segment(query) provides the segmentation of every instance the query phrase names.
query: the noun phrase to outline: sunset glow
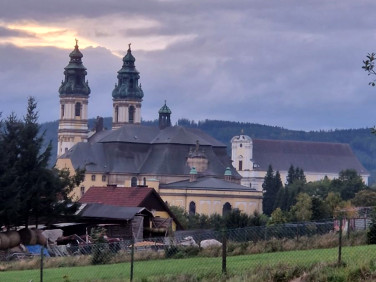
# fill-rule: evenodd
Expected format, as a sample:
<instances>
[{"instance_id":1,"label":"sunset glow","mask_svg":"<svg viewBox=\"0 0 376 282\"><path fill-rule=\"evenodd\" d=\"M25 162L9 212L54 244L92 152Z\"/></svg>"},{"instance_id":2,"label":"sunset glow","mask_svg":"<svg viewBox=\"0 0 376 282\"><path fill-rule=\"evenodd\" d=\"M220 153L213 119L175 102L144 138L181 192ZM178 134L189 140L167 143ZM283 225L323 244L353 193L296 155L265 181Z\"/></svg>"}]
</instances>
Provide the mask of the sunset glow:
<instances>
[{"instance_id":1,"label":"sunset glow","mask_svg":"<svg viewBox=\"0 0 376 282\"><path fill-rule=\"evenodd\" d=\"M35 24L0 24L0 27L3 27L18 33L18 36L10 36L2 38L2 43L10 43L22 48L29 47L38 47L53 46L58 48L67 49L71 49L74 45L74 38L79 38L79 44L81 48L85 48L89 46L97 47L97 44L85 38L80 37L73 29L37 25Z\"/></svg>"}]
</instances>

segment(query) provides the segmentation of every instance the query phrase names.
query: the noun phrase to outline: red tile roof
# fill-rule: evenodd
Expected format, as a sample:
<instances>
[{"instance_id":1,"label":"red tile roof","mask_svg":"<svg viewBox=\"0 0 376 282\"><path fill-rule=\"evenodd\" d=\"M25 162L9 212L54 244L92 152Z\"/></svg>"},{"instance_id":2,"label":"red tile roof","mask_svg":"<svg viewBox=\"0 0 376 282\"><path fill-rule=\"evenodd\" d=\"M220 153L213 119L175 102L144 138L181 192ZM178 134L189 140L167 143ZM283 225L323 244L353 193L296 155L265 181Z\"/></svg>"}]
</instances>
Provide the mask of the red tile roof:
<instances>
[{"instance_id":1,"label":"red tile roof","mask_svg":"<svg viewBox=\"0 0 376 282\"><path fill-rule=\"evenodd\" d=\"M113 187L91 187L81 198L79 201L81 203L99 203L109 205L118 206L135 207L139 207L146 198L152 193L154 189L150 188L139 187L135 188Z\"/></svg>"}]
</instances>

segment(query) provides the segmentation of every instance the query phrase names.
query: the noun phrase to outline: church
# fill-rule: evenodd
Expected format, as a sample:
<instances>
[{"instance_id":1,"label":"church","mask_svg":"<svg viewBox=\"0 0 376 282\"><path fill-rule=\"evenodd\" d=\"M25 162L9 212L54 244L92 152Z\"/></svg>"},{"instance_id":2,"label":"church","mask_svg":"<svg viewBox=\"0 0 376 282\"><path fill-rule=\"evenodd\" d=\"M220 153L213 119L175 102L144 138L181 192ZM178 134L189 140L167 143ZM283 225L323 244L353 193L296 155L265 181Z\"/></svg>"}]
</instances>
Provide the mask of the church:
<instances>
[{"instance_id":1,"label":"church","mask_svg":"<svg viewBox=\"0 0 376 282\"><path fill-rule=\"evenodd\" d=\"M369 172L362 165L352 151L348 144L340 143L313 142L301 141L255 139L243 134L241 134L231 139L233 165L242 177L241 184L245 186L254 188L258 191L262 191L262 185L269 166L270 164L275 172L279 170L283 184L287 182L288 171L291 165L297 168L303 169L307 182L321 180L326 177L330 179L338 178L339 174L342 170L353 169L360 175L366 185L368 185Z\"/></svg>"},{"instance_id":2,"label":"church","mask_svg":"<svg viewBox=\"0 0 376 282\"><path fill-rule=\"evenodd\" d=\"M70 60L64 71L64 78L59 89L60 111L58 134L58 147L56 168L67 168L73 171L78 168L85 169L85 179L82 184L74 189L71 196L78 201L92 187L112 187L116 189L128 189L132 187L152 187L168 205L180 206L191 214L223 214L233 209L238 209L248 214L262 210L262 192L252 187L241 185L241 176L233 166L231 159L228 155L226 145L200 130L171 125L171 111L165 102L158 111L159 127L141 125L141 111L144 94L139 80L140 74L135 66L135 59L129 47L117 76L117 82L112 93L113 108L112 113L112 130L103 130L103 119L98 117L95 132L88 132L88 115L90 88L86 79L87 71L82 62L82 54L76 42L74 49L69 55Z\"/></svg>"}]
</instances>

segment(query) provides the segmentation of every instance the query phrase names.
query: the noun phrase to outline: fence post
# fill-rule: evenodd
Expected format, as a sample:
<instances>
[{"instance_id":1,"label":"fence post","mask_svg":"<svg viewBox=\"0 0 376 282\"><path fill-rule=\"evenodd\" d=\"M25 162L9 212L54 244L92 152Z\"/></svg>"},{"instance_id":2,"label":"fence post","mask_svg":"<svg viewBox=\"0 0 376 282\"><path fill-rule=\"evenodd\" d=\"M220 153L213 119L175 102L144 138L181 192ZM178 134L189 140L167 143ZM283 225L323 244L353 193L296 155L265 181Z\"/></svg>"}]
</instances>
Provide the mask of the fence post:
<instances>
[{"instance_id":1,"label":"fence post","mask_svg":"<svg viewBox=\"0 0 376 282\"><path fill-rule=\"evenodd\" d=\"M226 264L227 250L227 230L223 229L222 234L222 274L227 274Z\"/></svg>"},{"instance_id":2,"label":"fence post","mask_svg":"<svg viewBox=\"0 0 376 282\"><path fill-rule=\"evenodd\" d=\"M43 282L43 259L44 253L43 255L44 249L44 248L45 247L41 246L40 257L41 255L40 264L40 282Z\"/></svg>"},{"instance_id":3,"label":"fence post","mask_svg":"<svg viewBox=\"0 0 376 282\"><path fill-rule=\"evenodd\" d=\"M342 264L341 263L341 259L342 243L342 217L339 217L339 241L338 258L338 265Z\"/></svg>"},{"instance_id":4,"label":"fence post","mask_svg":"<svg viewBox=\"0 0 376 282\"><path fill-rule=\"evenodd\" d=\"M135 241L132 235L131 244L131 263L130 276L130 280L131 282L133 281L133 277L134 263L134 243Z\"/></svg>"},{"instance_id":5,"label":"fence post","mask_svg":"<svg viewBox=\"0 0 376 282\"><path fill-rule=\"evenodd\" d=\"M299 241L299 223L297 223L296 228L296 240Z\"/></svg>"},{"instance_id":6,"label":"fence post","mask_svg":"<svg viewBox=\"0 0 376 282\"><path fill-rule=\"evenodd\" d=\"M347 221L347 239L351 238L350 237L350 218L348 218Z\"/></svg>"}]
</instances>

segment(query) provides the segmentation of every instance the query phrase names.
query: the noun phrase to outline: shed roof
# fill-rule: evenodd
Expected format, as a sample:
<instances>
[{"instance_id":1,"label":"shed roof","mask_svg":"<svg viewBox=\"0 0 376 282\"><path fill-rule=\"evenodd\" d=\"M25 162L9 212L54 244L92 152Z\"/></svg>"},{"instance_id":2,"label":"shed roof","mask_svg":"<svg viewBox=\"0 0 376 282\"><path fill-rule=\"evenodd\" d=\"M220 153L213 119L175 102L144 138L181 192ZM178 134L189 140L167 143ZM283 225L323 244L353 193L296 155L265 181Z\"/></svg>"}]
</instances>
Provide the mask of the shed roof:
<instances>
[{"instance_id":1,"label":"shed roof","mask_svg":"<svg viewBox=\"0 0 376 282\"><path fill-rule=\"evenodd\" d=\"M146 214L152 216L152 213L143 207L123 207L94 203L88 204L82 204L76 214L77 215L84 218L110 219L113 220L132 220L136 215L141 213Z\"/></svg>"}]
</instances>

